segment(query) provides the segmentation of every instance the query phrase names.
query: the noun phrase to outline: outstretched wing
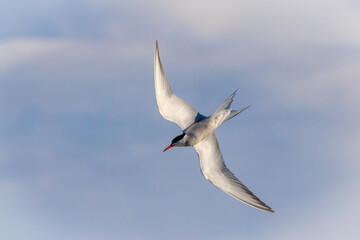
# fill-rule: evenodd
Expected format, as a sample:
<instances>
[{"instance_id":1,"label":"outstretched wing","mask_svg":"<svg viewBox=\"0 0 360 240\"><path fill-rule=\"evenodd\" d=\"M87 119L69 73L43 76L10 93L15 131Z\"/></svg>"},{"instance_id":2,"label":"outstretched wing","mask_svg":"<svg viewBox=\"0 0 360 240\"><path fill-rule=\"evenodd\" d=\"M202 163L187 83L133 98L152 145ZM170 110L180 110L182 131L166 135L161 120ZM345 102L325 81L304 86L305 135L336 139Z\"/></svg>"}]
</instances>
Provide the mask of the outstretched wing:
<instances>
[{"instance_id":1,"label":"outstretched wing","mask_svg":"<svg viewBox=\"0 0 360 240\"><path fill-rule=\"evenodd\" d=\"M234 176L226 166L223 159L215 134L214 133L209 135L206 139L193 146L197 152L199 157L201 170L206 179L218 188L233 197L253 207L269 212L275 212L257 197L244 185Z\"/></svg>"},{"instance_id":2,"label":"outstretched wing","mask_svg":"<svg viewBox=\"0 0 360 240\"><path fill-rule=\"evenodd\" d=\"M195 122L199 121L206 116L201 115L198 111L188 104L183 100L175 95L173 93L164 72L160 59L157 40L156 42L155 54L154 65L154 76L155 88L156 100L159 111L161 116L165 119L175 123L183 130L185 129Z\"/></svg>"}]
</instances>

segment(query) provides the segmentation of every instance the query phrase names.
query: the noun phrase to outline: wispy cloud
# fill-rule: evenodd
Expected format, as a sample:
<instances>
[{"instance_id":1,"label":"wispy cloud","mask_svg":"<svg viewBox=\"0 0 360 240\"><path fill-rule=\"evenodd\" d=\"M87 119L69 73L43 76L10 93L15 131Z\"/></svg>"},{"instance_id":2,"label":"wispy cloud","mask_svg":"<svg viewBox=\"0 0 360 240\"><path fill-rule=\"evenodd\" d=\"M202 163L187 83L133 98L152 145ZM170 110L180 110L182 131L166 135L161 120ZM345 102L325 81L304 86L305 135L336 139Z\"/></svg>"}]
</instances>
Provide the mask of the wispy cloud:
<instances>
[{"instance_id":1,"label":"wispy cloud","mask_svg":"<svg viewBox=\"0 0 360 240\"><path fill-rule=\"evenodd\" d=\"M359 41L357 1L309 2L197 1L169 2L160 0L152 2L92 1L86 3L61 1L47 2L37 0L18 8L17 2L5 1L7 8L1 8L0 83L1 174L2 210L0 237L8 239L117 239L121 238L134 239L184 238L191 239L236 239L241 235L248 239L338 239L346 232L349 239L354 239L359 235L355 224L359 211L349 203L358 202L360 194L355 185L359 180L358 174L359 116L356 104L359 100ZM225 124L216 131L227 165L247 186L278 212L270 216L242 205L211 186L199 172L197 156L192 149L177 149L164 155L161 150L180 130L159 116L154 99L153 80L153 49L156 38L160 40L160 51L167 76L177 94L206 114L210 114L233 89L241 86L233 106L254 105L244 115ZM30 9L29 4L39 7Z\"/></svg>"},{"instance_id":2,"label":"wispy cloud","mask_svg":"<svg viewBox=\"0 0 360 240\"><path fill-rule=\"evenodd\" d=\"M225 34L228 36L237 36L239 39L252 37L254 41L258 41L267 44L272 43L293 45L301 43L314 44L340 43L359 44L360 40L359 31L354 30L359 28L355 23L359 21L359 17L355 9L358 4L354 1L317 1L316 3L309 1L295 2L297 1L274 1L270 2L266 1L223 1L221 4L216 1L185 1L174 3L159 0L155 2L165 16L171 19L179 24L183 24L197 36L204 40L221 40Z\"/></svg>"}]
</instances>

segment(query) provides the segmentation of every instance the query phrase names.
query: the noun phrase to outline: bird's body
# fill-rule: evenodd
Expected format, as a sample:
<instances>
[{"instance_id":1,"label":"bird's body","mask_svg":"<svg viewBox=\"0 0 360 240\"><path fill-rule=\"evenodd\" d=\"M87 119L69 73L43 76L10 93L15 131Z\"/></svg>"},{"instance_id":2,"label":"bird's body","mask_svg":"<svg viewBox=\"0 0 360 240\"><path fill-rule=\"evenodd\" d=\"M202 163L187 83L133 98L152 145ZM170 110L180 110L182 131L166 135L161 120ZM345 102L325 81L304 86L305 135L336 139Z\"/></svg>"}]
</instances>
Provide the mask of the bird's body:
<instances>
[{"instance_id":1,"label":"bird's body","mask_svg":"<svg viewBox=\"0 0 360 240\"><path fill-rule=\"evenodd\" d=\"M207 180L223 191L235 198L251 206L265 211L272 212L271 208L264 203L258 198L231 173L224 163L222 156L214 131L218 127L224 122L234 117L249 107L238 110L231 109L230 106L236 93L236 91L226 99L224 103L209 117L204 116L184 101L173 94L161 64L157 41L156 43L154 66L154 75L156 100L159 111L162 117L177 124L184 133L174 138L172 142L164 151L174 147L184 147L193 146L198 154L200 162L200 167L203 174Z\"/></svg>"},{"instance_id":2,"label":"bird's body","mask_svg":"<svg viewBox=\"0 0 360 240\"><path fill-rule=\"evenodd\" d=\"M200 142L207 137L210 133L214 131L215 129L209 118L206 118L190 126L184 131L185 135L183 139L184 139L184 146L193 146Z\"/></svg>"}]
</instances>

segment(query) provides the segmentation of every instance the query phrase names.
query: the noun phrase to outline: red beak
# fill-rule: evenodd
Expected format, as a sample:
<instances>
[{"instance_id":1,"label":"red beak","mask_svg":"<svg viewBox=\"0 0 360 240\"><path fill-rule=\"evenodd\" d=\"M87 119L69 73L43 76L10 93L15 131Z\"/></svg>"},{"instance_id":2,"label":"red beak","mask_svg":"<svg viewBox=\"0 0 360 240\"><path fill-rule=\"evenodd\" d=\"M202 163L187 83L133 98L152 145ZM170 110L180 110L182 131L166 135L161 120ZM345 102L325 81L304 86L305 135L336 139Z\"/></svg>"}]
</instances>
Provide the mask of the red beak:
<instances>
[{"instance_id":1,"label":"red beak","mask_svg":"<svg viewBox=\"0 0 360 240\"><path fill-rule=\"evenodd\" d=\"M168 150L173 147L174 147L174 145L170 145L162 152L164 152Z\"/></svg>"}]
</instances>

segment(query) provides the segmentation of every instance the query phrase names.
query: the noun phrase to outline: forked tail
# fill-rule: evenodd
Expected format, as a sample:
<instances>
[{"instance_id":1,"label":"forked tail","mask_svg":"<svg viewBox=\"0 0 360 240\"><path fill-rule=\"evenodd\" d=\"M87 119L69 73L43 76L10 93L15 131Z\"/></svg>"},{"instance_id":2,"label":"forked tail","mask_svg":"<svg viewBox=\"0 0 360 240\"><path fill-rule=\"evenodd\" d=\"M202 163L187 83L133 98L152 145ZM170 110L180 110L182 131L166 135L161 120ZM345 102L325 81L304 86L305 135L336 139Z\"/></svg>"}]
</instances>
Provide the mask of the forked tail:
<instances>
[{"instance_id":1,"label":"forked tail","mask_svg":"<svg viewBox=\"0 0 360 240\"><path fill-rule=\"evenodd\" d=\"M221 115L223 115L219 113L223 111L228 112L228 114L225 114L223 119L220 120L219 125L222 123L227 121L234 117L243 111L250 107L251 106L248 106L239 110L234 110L230 108L231 104L233 101L233 97L235 96L238 89L236 89L213 114L214 116Z\"/></svg>"}]
</instances>

